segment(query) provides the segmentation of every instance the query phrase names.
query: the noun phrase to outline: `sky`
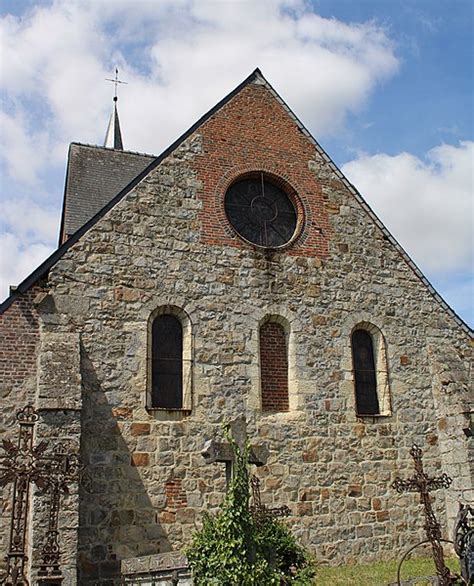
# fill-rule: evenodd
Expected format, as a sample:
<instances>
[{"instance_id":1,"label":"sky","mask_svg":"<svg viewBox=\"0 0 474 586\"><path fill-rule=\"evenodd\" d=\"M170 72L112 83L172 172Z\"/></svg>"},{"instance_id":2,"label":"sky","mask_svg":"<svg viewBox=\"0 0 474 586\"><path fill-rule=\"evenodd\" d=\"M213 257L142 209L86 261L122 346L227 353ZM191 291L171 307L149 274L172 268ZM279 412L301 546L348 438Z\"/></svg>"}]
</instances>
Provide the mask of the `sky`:
<instances>
[{"instance_id":1,"label":"sky","mask_svg":"<svg viewBox=\"0 0 474 586\"><path fill-rule=\"evenodd\" d=\"M0 0L0 301L57 247L68 145L71 141L102 145L112 107L113 85L106 81L118 66L120 78L128 83L119 87L119 108L124 146L128 150L158 154L253 71L257 66L361 194L448 304L472 327L474 322L473 245L473 93L473 6L472 0L79 0L32 1Z\"/></svg>"}]
</instances>

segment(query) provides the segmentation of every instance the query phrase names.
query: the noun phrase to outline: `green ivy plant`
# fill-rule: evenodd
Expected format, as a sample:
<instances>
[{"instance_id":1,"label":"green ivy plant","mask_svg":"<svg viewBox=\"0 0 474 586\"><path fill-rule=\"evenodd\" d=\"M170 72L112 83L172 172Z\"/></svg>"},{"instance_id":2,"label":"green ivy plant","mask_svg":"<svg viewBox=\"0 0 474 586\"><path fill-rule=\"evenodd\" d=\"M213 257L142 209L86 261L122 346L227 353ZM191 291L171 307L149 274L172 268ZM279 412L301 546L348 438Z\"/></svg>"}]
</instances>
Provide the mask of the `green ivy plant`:
<instances>
[{"instance_id":1,"label":"green ivy plant","mask_svg":"<svg viewBox=\"0 0 474 586\"><path fill-rule=\"evenodd\" d=\"M250 491L248 464L249 444L242 451L226 429L226 437L232 448L234 456L233 476L220 512L213 516L208 514L204 516L202 529L194 534L192 542L186 552L193 574L195 586L280 586L285 585L308 586L314 583L315 563L309 554L297 541L287 526L270 515L262 517L254 518L249 505Z\"/></svg>"}]
</instances>

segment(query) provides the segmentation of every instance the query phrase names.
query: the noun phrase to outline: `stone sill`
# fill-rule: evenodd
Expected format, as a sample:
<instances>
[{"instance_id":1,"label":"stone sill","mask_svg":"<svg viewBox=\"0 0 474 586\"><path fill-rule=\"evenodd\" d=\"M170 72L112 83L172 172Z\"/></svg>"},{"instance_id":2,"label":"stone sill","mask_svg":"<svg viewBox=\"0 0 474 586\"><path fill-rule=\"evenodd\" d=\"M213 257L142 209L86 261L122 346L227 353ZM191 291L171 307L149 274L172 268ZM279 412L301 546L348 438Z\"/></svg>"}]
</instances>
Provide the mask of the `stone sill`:
<instances>
[{"instance_id":1,"label":"stone sill","mask_svg":"<svg viewBox=\"0 0 474 586\"><path fill-rule=\"evenodd\" d=\"M392 416L392 412L386 412L388 413L370 414L360 414L356 413L356 418L359 419L373 419L388 418Z\"/></svg>"},{"instance_id":2,"label":"stone sill","mask_svg":"<svg viewBox=\"0 0 474 586\"><path fill-rule=\"evenodd\" d=\"M151 408L147 408L147 411L150 416L157 420L164 421L180 421L187 418L191 415L192 411L191 409L173 409Z\"/></svg>"},{"instance_id":3,"label":"stone sill","mask_svg":"<svg viewBox=\"0 0 474 586\"><path fill-rule=\"evenodd\" d=\"M305 418L305 413L300 410L291 410L287 411L262 411L258 412L258 417L267 419L268 418L274 418L275 420L279 419L290 420L297 420Z\"/></svg>"}]
</instances>

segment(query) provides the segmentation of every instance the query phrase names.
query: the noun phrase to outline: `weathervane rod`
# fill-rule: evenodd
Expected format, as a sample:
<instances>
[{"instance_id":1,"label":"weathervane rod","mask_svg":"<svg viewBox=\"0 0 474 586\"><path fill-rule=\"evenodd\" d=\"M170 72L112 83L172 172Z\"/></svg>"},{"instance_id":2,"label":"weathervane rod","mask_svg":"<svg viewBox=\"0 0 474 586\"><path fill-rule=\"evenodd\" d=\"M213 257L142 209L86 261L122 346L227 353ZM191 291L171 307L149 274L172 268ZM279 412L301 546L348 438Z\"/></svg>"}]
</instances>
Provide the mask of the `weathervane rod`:
<instances>
[{"instance_id":1,"label":"weathervane rod","mask_svg":"<svg viewBox=\"0 0 474 586\"><path fill-rule=\"evenodd\" d=\"M106 78L105 77L106 81L110 81L110 82L114 83L114 96L113 100L116 102L118 99L117 92L117 88L118 84L128 84L128 83L118 79L118 68L115 68L115 77L114 79Z\"/></svg>"}]
</instances>

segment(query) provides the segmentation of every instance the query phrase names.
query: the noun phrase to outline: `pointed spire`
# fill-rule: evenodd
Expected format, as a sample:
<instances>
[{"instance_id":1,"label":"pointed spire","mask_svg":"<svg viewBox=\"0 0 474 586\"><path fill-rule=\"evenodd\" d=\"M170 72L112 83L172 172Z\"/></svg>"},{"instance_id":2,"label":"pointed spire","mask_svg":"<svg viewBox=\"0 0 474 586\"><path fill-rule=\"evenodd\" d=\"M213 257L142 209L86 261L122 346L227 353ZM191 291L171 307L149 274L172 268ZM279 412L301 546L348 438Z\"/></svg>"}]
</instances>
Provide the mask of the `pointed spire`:
<instances>
[{"instance_id":1,"label":"pointed spire","mask_svg":"<svg viewBox=\"0 0 474 586\"><path fill-rule=\"evenodd\" d=\"M114 109L111 115L108 126L104 143L104 147L117 149L119 150L123 150L123 145L119 120L117 106L118 97L117 94L117 85L128 83L118 79L118 70L116 67L115 72L115 79L105 79L114 83L115 89L113 101L114 101Z\"/></svg>"},{"instance_id":2,"label":"pointed spire","mask_svg":"<svg viewBox=\"0 0 474 586\"><path fill-rule=\"evenodd\" d=\"M119 120L116 100L114 104L114 109L110 117L104 143L104 147L116 149L123 150L123 145Z\"/></svg>"}]
</instances>

